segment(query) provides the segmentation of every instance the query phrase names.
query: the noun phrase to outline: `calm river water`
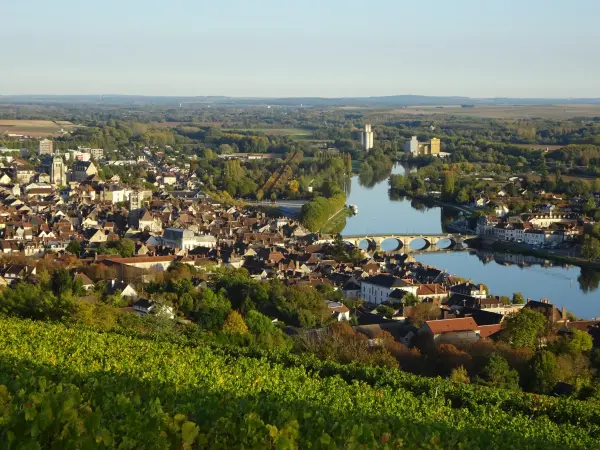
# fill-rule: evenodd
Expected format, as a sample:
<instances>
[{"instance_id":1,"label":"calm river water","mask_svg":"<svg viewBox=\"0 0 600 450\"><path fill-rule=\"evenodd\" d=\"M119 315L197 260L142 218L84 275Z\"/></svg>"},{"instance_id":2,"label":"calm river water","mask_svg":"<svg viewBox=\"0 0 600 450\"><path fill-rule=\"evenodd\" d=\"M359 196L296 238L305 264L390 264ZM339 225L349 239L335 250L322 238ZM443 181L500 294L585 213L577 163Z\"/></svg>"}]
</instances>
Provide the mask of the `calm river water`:
<instances>
[{"instance_id":1,"label":"calm river water","mask_svg":"<svg viewBox=\"0 0 600 450\"><path fill-rule=\"evenodd\" d=\"M560 309L563 305L577 316L587 318L600 317L600 271L584 269L574 266L567 267L553 266L544 260L516 255L496 254L488 252L464 252L416 254L415 258L421 262L488 286L492 294L512 296L513 292L522 292L524 296L536 300L546 297ZM347 203L357 205L359 211L357 216L348 217L342 235L397 233L439 233L443 231L444 225L455 218L455 211L435 206L426 206L421 203L405 199L391 200L388 191L388 178L369 187L362 185L358 177L354 176L349 182ZM396 165L391 173L402 174L406 170L400 165Z\"/></svg>"}]
</instances>

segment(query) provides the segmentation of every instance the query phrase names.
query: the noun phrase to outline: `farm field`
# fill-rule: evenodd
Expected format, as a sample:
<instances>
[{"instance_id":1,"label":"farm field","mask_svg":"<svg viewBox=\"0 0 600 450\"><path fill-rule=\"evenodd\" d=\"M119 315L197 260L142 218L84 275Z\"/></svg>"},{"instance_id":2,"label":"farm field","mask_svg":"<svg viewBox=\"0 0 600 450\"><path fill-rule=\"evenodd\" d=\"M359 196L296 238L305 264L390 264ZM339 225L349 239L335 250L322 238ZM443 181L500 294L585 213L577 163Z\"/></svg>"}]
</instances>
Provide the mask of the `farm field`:
<instances>
[{"instance_id":1,"label":"farm field","mask_svg":"<svg viewBox=\"0 0 600 450\"><path fill-rule=\"evenodd\" d=\"M307 130L295 128L224 128L223 131L228 132L261 132L267 135L283 136L287 136L302 137L309 136L313 133Z\"/></svg>"},{"instance_id":2,"label":"farm field","mask_svg":"<svg viewBox=\"0 0 600 450\"><path fill-rule=\"evenodd\" d=\"M420 106L411 106L404 108L395 108L384 111L389 114L409 116L420 115L449 115L471 117L477 117L498 119L538 118L561 119L568 119L576 117L595 117L600 116L600 105L590 104L584 104L580 105L528 105L524 106L512 105L488 106L479 106L464 108L456 105ZM381 114L382 110L379 108L372 110L374 114Z\"/></svg>"},{"instance_id":3,"label":"farm field","mask_svg":"<svg viewBox=\"0 0 600 450\"><path fill-rule=\"evenodd\" d=\"M562 149L565 146L561 145L557 145L537 144L516 144L520 147L526 148L532 150L543 150L548 149L550 152Z\"/></svg>"},{"instance_id":4,"label":"farm field","mask_svg":"<svg viewBox=\"0 0 600 450\"><path fill-rule=\"evenodd\" d=\"M70 131L78 127L70 122L64 121L57 122L46 120L0 120L0 133L19 134L38 138L56 136L60 135L60 130Z\"/></svg>"}]
</instances>

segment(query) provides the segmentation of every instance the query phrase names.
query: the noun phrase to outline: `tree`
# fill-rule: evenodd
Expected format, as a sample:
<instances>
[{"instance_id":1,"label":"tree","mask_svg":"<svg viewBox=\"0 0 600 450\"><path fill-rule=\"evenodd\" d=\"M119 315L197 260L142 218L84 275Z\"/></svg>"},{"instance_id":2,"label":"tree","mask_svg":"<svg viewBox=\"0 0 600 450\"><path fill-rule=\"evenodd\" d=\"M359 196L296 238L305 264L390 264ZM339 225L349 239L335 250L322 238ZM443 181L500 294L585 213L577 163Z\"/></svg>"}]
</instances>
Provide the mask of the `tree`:
<instances>
[{"instance_id":1,"label":"tree","mask_svg":"<svg viewBox=\"0 0 600 450\"><path fill-rule=\"evenodd\" d=\"M119 254L123 257L131 257L135 256L135 245L134 241L128 238L123 238L118 241L116 247Z\"/></svg>"},{"instance_id":2,"label":"tree","mask_svg":"<svg viewBox=\"0 0 600 450\"><path fill-rule=\"evenodd\" d=\"M70 241L66 248L66 251L76 256L80 255L82 250L82 246L80 242L77 240L74 240Z\"/></svg>"},{"instance_id":3,"label":"tree","mask_svg":"<svg viewBox=\"0 0 600 450\"><path fill-rule=\"evenodd\" d=\"M53 274L51 280L52 291L53 291L55 295L59 295L68 290L72 289L72 278L70 273L65 269L57 269Z\"/></svg>"},{"instance_id":4,"label":"tree","mask_svg":"<svg viewBox=\"0 0 600 450\"><path fill-rule=\"evenodd\" d=\"M442 196L447 199L451 199L454 193L456 184L456 180L454 172L450 171L445 171L443 175Z\"/></svg>"},{"instance_id":5,"label":"tree","mask_svg":"<svg viewBox=\"0 0 600 450\"><path fill-rule=\"evenodd\" d=\"M299 189L299 185L298 181L294 179L295 180L291 180L288 184L288 189L293 193L297 193Z\"/></svg>"},{"instance_id":6,"label":"tree","mask_svg":"<svg viewBox=\"0 0 600 450\"><path fill-rule=\"evenodd\" d=\"M264 191L261 189L259 189L256 193L256 199L257 201L261 201L263 199L264 195Z\"/></svg>"},{"instance_id":7,"label":"tree","mask_svg":"<svg viewBox=\"0 0 600 450\"><path fill-rule=\"evenodd\" d=\"M511 369L507 361L501 356L495 353L494 353L483 367L475 381L479 384L500 388L515 390L519 390L519 375L517 371L513 369Z\"/></svg>"},{"instance_id":8,"label":"tree","mask_svg":"<svg viewBox=\"0 0 600 450\"><path fill-rule=\"evenodd\" d=\"M459 366L459 367L452 370L450 377L450 381L454 382L455 383L462 383L469 384L470 382L470 378L467 371L464 367L465 366Z\"/></svg>"},{"instance_id":9,"label":"tree","mask_svg":"<svg viewBox=\"0 0 600 450\"><path fill-rule=\"evenodd\" d=\"M583 257L590 260L600 258L600 240L592 236L588 235L584 237L584 242L581 248L581 253Z\"/></svg>"},{"instance_id":10,"label":"tree","mask_svg":"<svg viewBox=\"0 0 600 450\"><path fill-rule=\"evenodd\" d=\"M573 355L589 351L593 348L593 339L589 333L576 329L571 329L568 335L563 337L558 344L558 350L562 352L568 353Z\"/></svg>"},{"instance_id":11,"label":"tree","mask_svg":"<svg viewBox=\"0 0 600 450\"><path fill-rule=\"evenodd\" d=\"M395 313L395 309L387 305L380 305L377 309L377 314L385 318L389 318L390 319L392 318L394 313Z\"/></svg>"},{"instance_id":12,"label":"tree","mask_svg":"<svg viewBox=\"0 0 600 450\"><path fill-rule=\"evenodd\" d=\"M441 313L440 308L432 303L419 303L419 304L411 308L410 312L408 315L410 322L416 326L420 326L429 320L434 320L439 318Z\"/></svg>"},{"instance_id":13,"label":"tree","mask_svg":"<svg viewBox=\"0 0 600 450\"><path fill-rule=\"evenodd\" d=\"M248 327L244 321L243 317L236 311L231 311L224 322L222 327L222 331L231 333L235 333L244 334L248 332Z\"/></svg>"},{"instance_id":14,"label":"tree","mask_svg":"<svg viewBox=\"0 0 600 450\"><path fill-rule=\"evenodd\" d=\"M543 349L532 358L531 367L531 372L532 378L531 383L531 387L534 392L545 394L551 393L554 387L559 380L559 376L558 367L555 355L549 351Z\"/></svg>"},{"instance_id":15,"label":"tree","mask_svg":"<svg viewBox=\"0 0 600 450\"><path fill-rule=\"evenodd\" d=\"M465 189L462 189L458 191L456 198L456 202L459 203L467 203L469 200L469 196Z\"/></svg>"},{"instance_id":16,"label":"tree","mask_svg":"<svg viewBox=\"0 0 600 450\"><path fill-rule=\"evenodd\" d=\"M419 304L420 303L418 297L412 293L411 294L410 292L405 294L402 298L402 303L403 301L404 306L415 306Z\"/></svg>"},{"instance_id":17,"label":"tree","mask_svg":"<svg viewBox=\"0 0 600 450\"><path fill-rule=\"evenodd\" d=\"M220 144L218 148L218 153L222 155L226 155L234 153L234 150L232 146L227 144Z\"/></svg>"},{"instance_id":18,"label":"tree","mask_svg":"<svg viewBox=\"0 0 600 450\"><path fill-rule=\"evenodd\" d=\"M518 305L525 304L525 300L523 295L521 292L517 292L513 294L512 301L513 304Z\"/></svg>"},{"instance_id":19,"label":"tree","mask_svg":"<svg viewBox=\"0 0 600 450\"><path fill-rule=\"evenodd\" d=\"M527 308L523 308L518 313L510 315L506 321L506 327L502 333L502 338L514 347L519 348L525 347L535 349L537 345L538 339L542 334L545 328L546 320L544 316L540 313Z\"/></svg>"}]
</instances>

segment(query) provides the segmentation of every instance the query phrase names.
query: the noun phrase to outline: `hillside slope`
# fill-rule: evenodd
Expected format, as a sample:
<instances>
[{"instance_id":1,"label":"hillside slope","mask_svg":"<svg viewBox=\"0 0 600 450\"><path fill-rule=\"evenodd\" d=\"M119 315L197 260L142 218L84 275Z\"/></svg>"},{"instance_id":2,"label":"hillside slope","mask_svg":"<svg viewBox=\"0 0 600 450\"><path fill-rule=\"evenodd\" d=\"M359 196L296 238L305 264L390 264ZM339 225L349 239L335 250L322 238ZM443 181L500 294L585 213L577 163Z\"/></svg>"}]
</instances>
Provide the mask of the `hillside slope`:
<instances>
[{"instance_id":1,"label":"hillside slope","mask_svg":"<svg viewBox=\"0 0 600 450\"><path fill-rule=\"evenodd\" d=\"M440 390L411 389L409 378L399 385L390 370L390 380L379 384L345 380L331 368L327 377L300 364L294 365L273 362L266 358L227 354L207 347L195 348L108 333L102 333L54 324L0 318L0 448L6 448L11 443L37 442L44 448L398 448L592 448L597 446L600 420L596 406L574 401L541 400L539 405L552 404L552 414L535 415L535 409L523 402L521 413L514 405L507 409L504 392L492 389L469 391L471 396L483 395L481 403L472 399L458 404L447 396L450 384L440 384Z\"/></svg>"}]
</instances>

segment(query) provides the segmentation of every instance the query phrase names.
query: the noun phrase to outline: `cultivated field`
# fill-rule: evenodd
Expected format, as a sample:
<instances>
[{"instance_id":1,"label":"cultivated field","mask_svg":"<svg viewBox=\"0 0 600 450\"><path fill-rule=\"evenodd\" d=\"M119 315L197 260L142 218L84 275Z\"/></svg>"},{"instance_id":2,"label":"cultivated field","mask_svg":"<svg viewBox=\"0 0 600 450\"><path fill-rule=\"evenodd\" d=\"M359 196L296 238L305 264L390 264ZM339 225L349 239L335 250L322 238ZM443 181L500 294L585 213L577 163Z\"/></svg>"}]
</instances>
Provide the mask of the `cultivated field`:
<instances>
[{"instance_id":1,"label":"cultivated field","mask_svg":"<svg viewBox=\"0 0 600 450\"><path fill-rule=\"evenodd\" d=\"M577 117L593 117L600 116L600 105L595 105L588 104L584 105L543 105L507 106L503 105L495 106L477 106L465 108L455 105L423 106L418 106L402 108L395 108L389 112L401 115L450 115L476 117L504 119L533 118L566 119Z\"/></svg>"},{"instance_id":2,"label":"cultivated field","mask_svg":"<svg viewBox=\"0 0 600 450\"><path fill-rule=\"evenodd\" d=\"M0 133L16 134L34 137L52 137L60 135L60 130L71 131L77 127L70 122L62 121L57 122L44 120L0 120Z\"/></svg>"},{"instance_id":3,"label":"cultivated field","mask_svg":"<svg viewBox=\"0 0 600 450\"><path fill-rule=\"evenodd\" d=\"M307 130L295 128L226 128L222 131L233 132L259 132L263 133L267 135L288 136L293 136L298 137L311 135L311 132Z\"/></svg>"},{"instance_id":4,"label":"cultivated field","mask_svg":"<svg viewBox=\"0 0 600 450\"><path fill-rule=\"evenodd\" d=\"M564 146L562 145L557 145L535 144L516 144L520 147L523 147L532 150L543 150L548 149L550 152L564 148Z\"/></svg>"}]
</instances>

